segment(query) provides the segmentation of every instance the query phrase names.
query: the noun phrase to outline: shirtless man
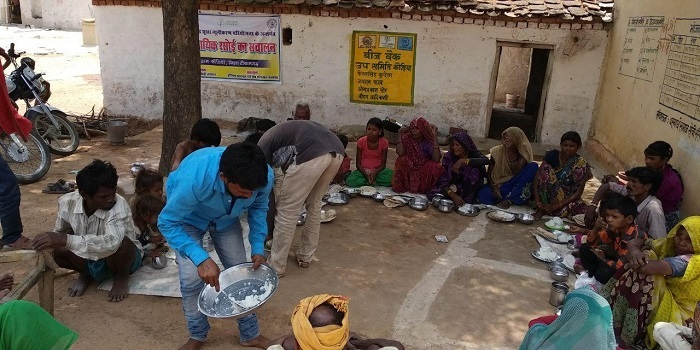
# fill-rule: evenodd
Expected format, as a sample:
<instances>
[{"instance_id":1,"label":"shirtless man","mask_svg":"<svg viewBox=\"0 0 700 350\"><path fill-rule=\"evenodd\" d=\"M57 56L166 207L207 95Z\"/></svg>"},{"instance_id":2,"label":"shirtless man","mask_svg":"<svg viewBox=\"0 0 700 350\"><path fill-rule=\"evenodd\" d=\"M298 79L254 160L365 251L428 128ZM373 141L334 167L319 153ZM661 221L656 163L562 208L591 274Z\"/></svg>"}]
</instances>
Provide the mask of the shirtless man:
<instances>
[{"instance_id":1,"label":"shirtless man","mask_svg":"<svg viewBox=\"0 0 700 350\"><path fill-rule=\"evenodd\" d=\"M193 125L189 139L178 144L172 158L171 172L177 169L184 158L195 151L202 148L209 147L219 147L221 140L221 135L219 127L217 123L207 118L202 118Z\"/></svg>"},{"instance_id":2,"label":"shirtless man","mask_svg":"<svg viewBox=\"0 0 700 350\"><path fill-rule=\"evenodd\" d=\"M55 261L61 267L80 272L79 277L69 289L69 296L73 297L82 295L92 280L101 282L114 275L114 284L109 294L109 302L120 302L128 296L129 275L134 273L140 267L143 254L140 244L137 239L130 209L126 200L116 193L118 176L113 166L100 160L96 160L78 172L76 178L78 192L67 193L60 198L56 222L53 231L39 234L32 242L34 249L38 251L52 248Z\"/></svg>"}]
</instances>

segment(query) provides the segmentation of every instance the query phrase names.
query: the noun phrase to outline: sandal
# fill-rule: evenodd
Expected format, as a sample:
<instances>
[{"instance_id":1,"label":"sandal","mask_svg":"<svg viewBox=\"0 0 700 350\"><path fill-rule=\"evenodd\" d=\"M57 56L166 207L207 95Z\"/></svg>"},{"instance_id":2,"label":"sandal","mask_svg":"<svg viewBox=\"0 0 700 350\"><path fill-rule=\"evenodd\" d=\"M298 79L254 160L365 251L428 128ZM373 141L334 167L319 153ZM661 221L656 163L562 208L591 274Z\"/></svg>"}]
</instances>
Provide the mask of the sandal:
<instances>
[{"instance_id":1,"label":"sandal","mask_svg":"<svg viewBox=\"0 0 700 350\"><path fill-rule=\"evenodd\" d=\"M42 193L51 194L64 194L69 193L74 191L75 189L71 184L60 178L56 183L49 183L42 191Z\"/></svg>"},{"instance_id":2,"label":"sandal","mask_svg":"<svg viewBox=\"0 0 700 350\"><path fill-rule=\"evenodd\" d=\"M305 262L300 260L298 261L299 267L304 268L309 268L310 264L309 262Z\"/></svg>"},{"instance_id":3,"label":"sandal","mask_svg":"<svg viewBox=\"0 0 700 350\"><path fill-rule=\"evenodd\" d=\"M2 248L3 251L26 250L34 250L33 246L30 239L29 238L25 236L21 236L19 239L12 244L4 245Z\"/></svg>"}]
</instances>

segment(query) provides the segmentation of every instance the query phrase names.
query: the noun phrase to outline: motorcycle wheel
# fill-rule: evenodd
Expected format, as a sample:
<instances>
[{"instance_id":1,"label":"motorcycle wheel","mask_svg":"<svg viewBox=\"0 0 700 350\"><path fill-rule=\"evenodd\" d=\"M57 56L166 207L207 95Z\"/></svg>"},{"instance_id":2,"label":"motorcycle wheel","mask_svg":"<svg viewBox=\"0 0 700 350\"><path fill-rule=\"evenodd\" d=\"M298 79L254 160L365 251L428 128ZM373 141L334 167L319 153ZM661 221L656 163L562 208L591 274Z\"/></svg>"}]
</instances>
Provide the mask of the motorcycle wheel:
<instances>
[{"instance_id":1,"label":"motorcycle wheel","mask_svg":"<svg viewBox=\"0 0 700 350\"><path fill-rule=\"evenodd\" d=\"M34 128L48 146L51 153L58 155L65 156L69 155L75 152L79 145L80 140L78 132L74 124L68 120L66 115L62 112L58 111L51 111L51 115L60 126L57 130L47 115L43 113L36 116L33 120Z\"/></svg>"},{"instance_id":2,"label":"motorcycle wheel","mask_svg":"<svg viewBox=\"0 0 700 350\"><path fill-rule=\"evenodd\" d=\"M15 175L19 183L26 184L36 182L45 176L49 169L51 164L51 156L49 148L36 132L32 131L29 136L27 142L21 142L26 147L27 151L21 151L19 145L15 144L7 134L0 134L0 155L4 158Z\"/></svg>"}]
</instances>

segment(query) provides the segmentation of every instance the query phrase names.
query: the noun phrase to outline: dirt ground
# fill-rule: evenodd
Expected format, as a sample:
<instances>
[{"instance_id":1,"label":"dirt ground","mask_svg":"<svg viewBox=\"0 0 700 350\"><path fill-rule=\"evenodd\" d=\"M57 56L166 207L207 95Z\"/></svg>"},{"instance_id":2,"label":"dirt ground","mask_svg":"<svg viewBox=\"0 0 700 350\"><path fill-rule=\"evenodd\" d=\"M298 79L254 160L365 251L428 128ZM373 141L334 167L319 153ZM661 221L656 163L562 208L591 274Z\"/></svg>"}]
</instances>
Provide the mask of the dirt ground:
<instances>
[{"instance_id":1,"label":"dirt ground","mask_svg":"<svg viewBox=\"0 0 700 350\"><path fill-rule=\"evenodd\" d=\"M526 332L529 319L555 312L548 302L550 280L545 265L533 259L529 253L538 246L528 232L533 226L490 222L483 214L475 218L466 218L455 213L443 214L432 208L421 213L407 208L388 209L366 198L354 198L348 205L336 207L338 218L322 227L317 259L309 269L297 268L291 258L286 274L273 298L261 308L258 314L263 334L275 337L291 332L289 320L294 307L301 298L318 293L344 294L351 299L350 325L353 331L372 337L390 337L401 341L410 349L516 349ZM188 338L179 298L133 295L121 303L107 303L107 293L92 285L82 297L70 299L65 292L76 275L64 275L57 279L55 291L56 319L80 333L74 349L120 349L129 348L174 349ZM48 175L38 183L22 186L22 214L26 235L30 237L52 228L55 218L58 195L41 194L41 188L59 179L74 180L72 171L80 169L95 158L108 160L118 168L121 186L129 191L131 187L130 163L138 161L154 166L158 164L162 134L161 127L150 131L128 138L125 146L111 146L104 137L82 140L78 152L70 156L54 159ZM79 45L80 33L36 30L0 27L0 36L10 35L29 52L49 52L36 60L39 65L57 73L48 75L54 89L53 104L70 111L86 113L95 105L99 111L102 101L96 48L84 48ZM235 324L232 320L213 320L206 349L239 349ZM20 264L1 264L0 269L15 272L18 278L27 271L28 266ZM235 132L225 131L223 144L232 143ZM449 243L439 243L433 237L438 234L448 236ZM35 289L26 298L37 302ZM354 158L354 144L350 144L350 156ZM590 186L585 195L590 196L594 187Z\"/></svg>"}]
</instances>

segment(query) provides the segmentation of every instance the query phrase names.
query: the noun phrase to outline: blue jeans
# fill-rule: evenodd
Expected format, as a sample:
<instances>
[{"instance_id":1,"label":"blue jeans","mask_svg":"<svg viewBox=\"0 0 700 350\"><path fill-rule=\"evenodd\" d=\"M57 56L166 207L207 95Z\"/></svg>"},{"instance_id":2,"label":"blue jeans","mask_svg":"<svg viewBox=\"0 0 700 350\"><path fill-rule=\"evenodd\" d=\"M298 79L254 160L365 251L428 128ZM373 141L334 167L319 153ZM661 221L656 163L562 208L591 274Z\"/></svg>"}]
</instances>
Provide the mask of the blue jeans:
<instances>
[{"instance_id":1,"label":"blue jeans","mask_svg":"<svg viewBox=\"0 0 700 350\"><path fill-rule=\"evenodd\" d=\"M14 244L21 236L23 231L23 227L20 215L20 188L16 177L5 160L0 156L0 225L2 228L2 245Z\"/></svg>"},{"instance_id":2,"label":"blue jeans","mask_svg":"<svg viewBox=\"0 0 700 350\"><path fill-rule=\"evenodd\" d=\"M210 326L206 316L198 310L198 297L205 284L198 275L196 266L185 256L176 251L179 268L179 275L184 314L187 322L190 338L202 342L206 340ZM221 231L217 231L214 224L210 224L209 231L213 245L225 269L237 264L246 262L246 256L240 222L236 221L233 226ZM241 342L248 342L260 335L256 313L237 319ZM201 245L203 236L205 232L185 223L184 228L188 235Z\"/></svg>"}]
</instances>

